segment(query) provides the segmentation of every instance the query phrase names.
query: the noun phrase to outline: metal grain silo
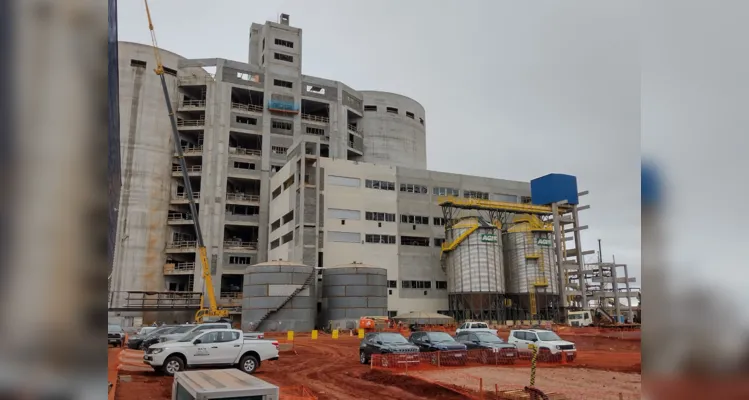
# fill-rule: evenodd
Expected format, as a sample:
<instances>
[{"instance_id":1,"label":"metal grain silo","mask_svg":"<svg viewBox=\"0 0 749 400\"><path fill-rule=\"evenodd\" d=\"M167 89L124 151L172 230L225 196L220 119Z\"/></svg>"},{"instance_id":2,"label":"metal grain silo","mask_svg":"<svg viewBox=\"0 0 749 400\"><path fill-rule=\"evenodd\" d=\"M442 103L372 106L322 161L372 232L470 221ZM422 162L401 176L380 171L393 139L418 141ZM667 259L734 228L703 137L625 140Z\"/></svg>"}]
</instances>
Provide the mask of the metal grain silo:
<instances>
[{"instance_id":1,"label":"metal grain silo","mask_svg":"<svg viewBox=\"0 0 749 400\"><path fill-rule=\"evenodd\" d=\"M353 329L358 326L359 318L365 316L387 316L387 269L358 263L323 268L323 289L322 293L323 325L328 326L329 324L342 329Z\"/></svg>"},{"instance_id":2,"label":"metal grain silo","mask_svg":"<svg viewBox=\"0 0 749 400\"><path fill-rule=\"evenodd\" d=\"M501 320L504 301L505 285L504 279L503 254L499 223L491 223L479 217L467 217L459 220L447 229L445 243L443 247L443 261L447 279L447 285L450 308L457 320L476 318L491 320Z\"/></svg>"},{"instance_id":3,"label":"metal grain silo","mask_svg":"<svg viewBox=\"0 0 749 400\"><path fill-rule=\"evenodd\" d=\"M317 311L317 297L315 293L316 272L315 268L298 263L282 261L271 261L248 266L245 273L242 306L242 329L246 331L261 331L265 332L282 331L310 331L314 329Z\"/></svg>"}]
</instances>

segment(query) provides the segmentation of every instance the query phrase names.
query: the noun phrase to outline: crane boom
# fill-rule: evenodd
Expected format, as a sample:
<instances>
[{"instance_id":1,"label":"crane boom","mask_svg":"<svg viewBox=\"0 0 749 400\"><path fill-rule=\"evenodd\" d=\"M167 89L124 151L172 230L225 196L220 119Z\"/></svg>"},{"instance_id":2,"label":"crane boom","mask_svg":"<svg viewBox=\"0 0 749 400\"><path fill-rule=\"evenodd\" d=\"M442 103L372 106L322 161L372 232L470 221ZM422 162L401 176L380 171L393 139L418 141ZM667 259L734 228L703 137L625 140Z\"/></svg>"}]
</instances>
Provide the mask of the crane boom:
<instances>
[{"instance_id":1,"label":"crane boom","mask_svg":"<svg viewBox=\"0 0 749 400\"><path fill-rule=\"evenodd\" d=\"M157 66L153 71L159 76L170 121L175 150L180 166L182 176L193 222L200 261L202 269L202 274L205 284L205 290L209 305L209 309L205 309L201 300L201 309L196 313L196 318L197 322L201 322L205 316L222 318L229 316L228 310L219 310L217 304L212 279L210 265L207 256L207 252L203 238L193 193L186 164L183 153L176 119L171 102L164 74L164 70L160 55L150 11L147 0L144 0L151 35L152 45Z\"/></svg>"}]
</instances>

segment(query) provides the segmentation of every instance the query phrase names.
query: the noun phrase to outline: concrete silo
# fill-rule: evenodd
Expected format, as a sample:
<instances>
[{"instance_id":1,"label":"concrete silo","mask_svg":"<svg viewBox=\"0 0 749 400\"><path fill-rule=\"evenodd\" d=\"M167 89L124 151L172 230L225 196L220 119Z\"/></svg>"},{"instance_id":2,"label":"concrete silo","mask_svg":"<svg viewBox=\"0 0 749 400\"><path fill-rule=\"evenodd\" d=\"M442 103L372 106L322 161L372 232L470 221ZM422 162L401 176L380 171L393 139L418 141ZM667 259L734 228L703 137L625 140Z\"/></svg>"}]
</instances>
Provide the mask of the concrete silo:
<instances>
[{"instance_id":1,"label":"concrete silo","mask_svg":"<svg viewBox=\"0 0 749 400\"><path fill-rule=\"evenodd\" d=\"M342 329L354 329L358 327L359 319L364 316L387 316L387 271L383 268L357 263L354 263L331 267L323 269L323 281L322 304L323 313L321 322L323 326L330 326Z\"/></svg>"}]
</instances>

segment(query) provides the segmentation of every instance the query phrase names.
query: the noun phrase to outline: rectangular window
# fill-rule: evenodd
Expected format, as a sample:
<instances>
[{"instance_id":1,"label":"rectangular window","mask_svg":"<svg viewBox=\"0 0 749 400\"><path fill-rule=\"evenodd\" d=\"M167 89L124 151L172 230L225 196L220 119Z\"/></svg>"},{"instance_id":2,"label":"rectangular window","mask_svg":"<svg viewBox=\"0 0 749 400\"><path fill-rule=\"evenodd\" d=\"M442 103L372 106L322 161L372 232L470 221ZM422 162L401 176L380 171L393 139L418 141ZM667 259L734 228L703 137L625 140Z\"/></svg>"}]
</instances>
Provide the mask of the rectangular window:
<instances>
[{"instance_id":1,"label":"rectangular window","mask_svg":"<svg viewBox=\"0 0 749 400\"><path fill-rule=\"evenodd\" d=\"M291 131L293 129L293 125L291 122L283 121L273 120L271 121L272 125L272 128Z\"/></svg>"},{"instance_id":2,"label":"rectangular window","mask_svg":"<svg viewBox=\"0 0 749 400\"><path fill-rule=\"evenodd\" d=\"M424 125L424 119L420 117L419 120L420 124Z\"/></svg>"},{"instance_id":3,"label":"rectangular window","mask_svg":"<svg viewBox=\"0 0 749 400\"><path fill-rule=\"evenodd\" d=\"M294 46L293 42L276 38L274 41L275 44L281 46L287 47L289 48L293 48Z\"/></svg>"},{"instance_id":4,"label":"rectangular window","mask_svg":"<svg viewBox=\"0 0 749 400\"><path fill-rule=\"evenodd\" d=\"M354 187L360 187L360 179L358 178L339 176L332 175L328 175L326 182L329 185L337 186Z\"/></svg>"},{"instance_id":5,"label":"rectangular window","mask_svg":"<svg viewBox=\"0 0 749 400\"><path fill-rule=\"evenodd\" d=\"M237 161L233 162L233 168L238 169L243 169L254 170L255 168L255 164L244 162L240 162Z\"/></svg>"},{"instance_id":6,"label":"rectangular window","mask_svg":"<svg viewBox=\"0 0 749 400\"><path fill-rule=\"evenodd\" d=\"M396 239L395 235L370 234L365 234L365 243L391 244L396 244Z\"/></svg>"},{"instance_id":7,"label":"rectangular window","mask_svg":"<svg viewBox=\"0 0 749 400\"><path fill-rule=\"evenodd\" d=\"M288 62L293 62L293 56L279 53L274 53L274 59L283 61Z\"/></svg>"},{"instance_id":8,"label":"rectangular window","mask_svg":"<svg viewBox=\"0 0 749 400\"><path fill-rule=\"evenodd\" d=\"M364 105L364 111L376 112L377 110L377 106L375 105Z\"/></svg>"},{"instance_id":9,"label":"rectangular window","mask_svg":"<svg viewBox=\"0 0 749 400\"><path fill-rule=\"evenodd\" d=\"M435 281L435 288L438 289L442 289L446 290L447 288L447 282L445 281Z\"/></svg>"},{"instance_id":10,"label":"rectangular window","mask_svg":"<svg viewBox=\"0 0 749 400\"><path fill-rule=\"evenodd\" d=\"M433 190L433 195L440 196L459 196L459 189L455 188L443 187L434 187Z\"/></svg>"},{"instance_id":11,"label":"rectangular window","mask_svg":"<svg viewBox=\"0 0 749 400\"><path fill-rule=\"evenodd\" d=\"M403 280L405 281L401 281L401 287L403 288L418 289L430 289L431 287L431 281L419 281L413 280L409 281L407 280Z\"/></svg>"},{"instance_id":12,"label":"rectangular window","mask_svg":"<svg viewBox=\"0 0 749 400\"><path fill-rule=\"evenodd\" d=\"M521 196L521 203L524 204L528 204L532 203L532 200L530 196Z\"/></svg>"},{"instance_id":13,"label":"rectangular window","mask_svg":"<svg viewBox=\"0 0 749 400\"><path fill-rule=\"evenodd\" d=\"M287 147L275 146L271 146L271 151L276 154L283 155L284 155L287 153L288 149Z\"/></svg>"},{"instance_id":14,"label":"rectangular window","mask_svg":"<svg viewBox=\"0 0 749 400\"><path fill-rule=\"evenodd\" d=\"M259 75L255 74L252 75L248 73L238 72L237 71L236 77L240 79L246 81L254 82L259 83L260 79Z\"/></svg>"},{"instance_id":15,"label":"rectangular window","mask_svg":"<svg viewBox=\"0 0 749 400\"><path fill-rule=\"evenodd\" d=\"M445 240L444 238L434 238L434 246L437 247L441 247Z\"/></svg>"},{"instance_id":16,"label":"rectangular window","mask_svg":"<svg viewBox=\"0 0 749 400\"><path fill-rule=\"evenodd\" d=\"M419 216L402 214L401 217L401 223L415 224L424 225L429 225L429 217L425 216Z\"/></svg>"},{"instance_id":17,"label":"rectangular window","mask_svg":"<svg viewBox=\"0 0 749 400\"><path fill-rule=\"evenodd\" d=\"M414 184L406 184L402 183L401 185L400 183L400 192L410 193L421 194L427 194L428 190L426 186Z\"/></svg>"},{"instance_id":18,"label":"rectangular window","mask_svg":"<svg viewBox=\"0 0 749 400\"><path fill-rule=\"evenodd\" d=\"M414 119L415 117L414 113L410 112L406 112L406 116L409 118Z\"/></svg>"},{"instance_id":19,"label":"rectangular window","mask_svg":"<svg viewBox=\"0 0 749 400\"><path fill-rule=\"evenodd\" d=\"M310 93L316 94L325 95L326 91L326 89L322 87L311 85L307 85L306 87L306 91Z\"/></svg>"},{"instance_id":20,"label":"rectangular window","mask_svg":"<svg viewBox=\"0 0 749 400\"><path fill-rule=\"evenodd\" d=\"M387 107L386 110L387 113L396 114L398 114L398 109L393 107Z\"/></svg>"},{"instance_id":21,"label":"rectangular window","mask_svg":"<svg viewBox=\"0 0 749 400\"><path fill-rule=\"evenodd\" d=\"M397 281L393 280L388 280L388 288L397 288Z\"/></svg>"},{"instance_id":22,"label":"rectangular window","mask_svg":"<svg viewBox=\"0 0 749 400\"><path fill-rule=\"evenodd\" d=\"M327 237L329 242L354 243L361 243L361 234L357 232L346 232L332 231L328 231Z\"/></svg>"},{"instance_id":23,"label":"rectangular window","mask_svg":"<svg viewBox=\"0 0 749 400\"><path fill-rule=\"evenodd\" d=\"M251 264L251 258L249 257L229 256L229 264Z\"/></svg>"},{"instance_id":24,"label":"rectangular window","mask_svg":"<svg viewBox=\"0 0 749 400\"><path fill-rule=\"evenodd\" d=\"M411 236L405 236L401 235L400 240L400 244L409 246L428 247L430 244L430 238Z\"/></svg>"},{"instance_id":25,"label":"rectangular window","mask_svg":"<svg viewBox=\"0 0 749 400\"><path fill-rule=\"evenodd\" d=\"M306 127L306 133L309 134L317 135L322 136L326 133L325 132L323 128L320 128Z\"/></svg>"},{"instance_id":26,"label":"rectangular window","mask_svg":"<svg viewBox=\"0 0 749 400\"><path fill-rule=\"evenodd\" d=\"M175 76L176 77L177 75L177 71L173 69L167 67L163 67L165 73L169 75Z\"/></svg>"},{"instance_id":27,"label":"rectangular window","mask_svg":"<svg viewBox=\"0 0 749 400\"><path fill-rule=\"evenodd\" d=\"M293 88L293 83L291 82L278 79L274 79L274 86L282 87L287 88Z\"/></svg>"},{"instance_id":28,"label":"rectangular window","mask_svg":"<svg viewBox=\"0 0 749 400\"><path fill-rule=\"evenodd\" d=\"M445 218L441 217L434 217L433 220L433 224L436 226L444 226L446 221L445 222Z\"/></svg>"},{"instance_id":29,"label":"rectangular window","mask_svg":"<svg viewBox=\"0 0 749 400\"><path fill-rule=\"evenodd\" d=\"M504 202L513 203L517 203L518 201L518 196L512 195L500 194L496 193L492 193L490 196L490 200Z\"/></svg>"},{"instance_id":30,"label":"rectangular window","mask_svg":"<svg viewBox=\"0 0 749 400\"><path fill-rule=\"evenodd\" d=\"M145 61L133 59L131 59L131 66L133 67L137 67L144 68L147 66L147 62Z\"/></svg>"},{"instance_id":31,"label":"rectangular window","mask_svg":"<svg viewBox=\"0 0 749 400\"><path fill-rule=\"evenodd\" d=\"M356 220L360 220L360 211L358 210L341 209L333 208L329 208L327 216L333 219Z\"/></svg>"},{"instance_id":32,"label":"rectangular window","mask_svg":"<svg viewBox=\"0 0 749 400\"><path fill-rule=\"evenodd\" d=\"M386 190L393 191L395 190L395 186L394 182L383 181L375 180L371 180L367 179L365 182L365 187L373 189Z\"/></svg>"},{"instance_id":33,"label":"rectangular window","mask_svg":"<svg viewBox=\"0 0 749 400\"><path fill-rule=\"evenodd\" d=\"M468 190L464 190L463 196L464 198L468 198L479 199L488 200L489 196L489 194L485 192Z\"/></svg>"},{"instance_id":34,"label":"rectangular window","mask_svg":"<svg viewBox=\"0 0 749 400\"><path fill-rule=\"evenodd\" d=\"M237 123L251 125L257 125L257 119L255 118L246 117L242 116L236 116L235 120L236 120Z\"/></svg>"},{"instance_id":35,"label":"rectangular window","mask_svg":"<svg viewBox=\"0 0 749 400\"><path fill-rule=\"evenodd\" d=\"M365 219L370 221L395 222L395 213L371 212L367 211L365 214Z\"/></svg>"}]
</instances>

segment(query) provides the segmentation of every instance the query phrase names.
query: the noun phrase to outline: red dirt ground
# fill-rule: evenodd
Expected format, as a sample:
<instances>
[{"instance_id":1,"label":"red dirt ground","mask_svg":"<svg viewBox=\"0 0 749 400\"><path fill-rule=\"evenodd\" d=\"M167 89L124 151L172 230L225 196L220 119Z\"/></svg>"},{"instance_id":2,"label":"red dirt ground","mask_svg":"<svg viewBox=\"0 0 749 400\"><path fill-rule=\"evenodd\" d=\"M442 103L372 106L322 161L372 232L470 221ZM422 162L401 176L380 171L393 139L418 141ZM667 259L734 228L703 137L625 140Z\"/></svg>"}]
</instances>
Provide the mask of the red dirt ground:
<instances>
[{"instance_id":1,"label":"red dirt ground","mask_svg":"<svg viewBox=\"0 0 749 400\"><path fill-rule=\"evenodd\" d=\"M449 390L412 377L392 375L377 371L371 371L369 367L360 365L357 356L358 338L346 335L337 340L321 334L320 339L313 341L306 334L297 334L294 346L298 355L282 353L279 361L263 363L255 376L281 387L304 385L321 400L366 399L434 399L449 400L467 398ZM563 332L560 336L576 343L579 351L577 361L564 365L547 365L538 367L574 368L578 367L621 372L640 372L640 342L570 334ZM120 375L129 375L118 383L115 400L169 400L172 379L149 372L135 372L121 371ZM114 358L116 363L118 350L110 349L110 375ZM500 332L500 336L507 337Z\"/></svg>"}]
</instances>

